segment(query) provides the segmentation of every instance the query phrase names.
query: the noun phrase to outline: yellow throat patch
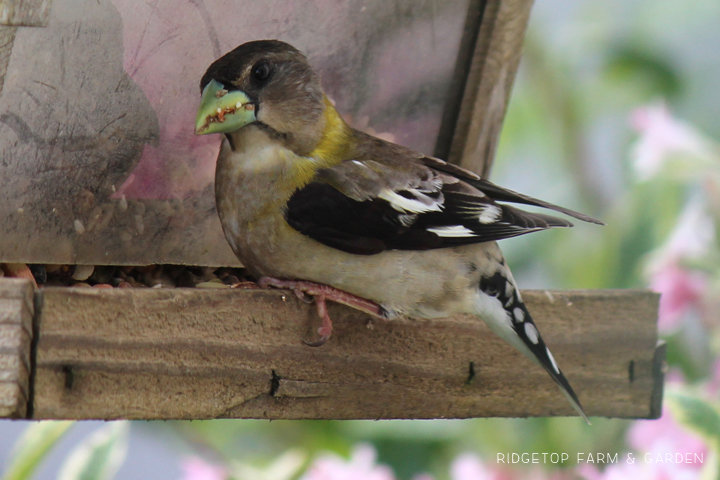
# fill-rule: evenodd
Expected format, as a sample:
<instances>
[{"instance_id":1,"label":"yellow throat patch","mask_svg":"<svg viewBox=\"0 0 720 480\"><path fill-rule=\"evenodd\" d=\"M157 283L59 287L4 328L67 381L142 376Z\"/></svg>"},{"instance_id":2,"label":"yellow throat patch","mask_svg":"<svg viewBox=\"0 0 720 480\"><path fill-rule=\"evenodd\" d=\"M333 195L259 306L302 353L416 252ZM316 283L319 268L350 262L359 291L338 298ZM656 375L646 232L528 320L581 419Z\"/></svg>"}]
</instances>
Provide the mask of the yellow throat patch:
<instances>
[{"instance_id":1,"label":"yellow throat patch","mask_svg":"<svg viewBox=\"0 0 720 480\"><path fill-rule=\"evenodd\" d=\"M320 142L307 156L297 157L294 163L295 170L292 179L292 185L288 185L289 189L301 188L311 182L318 170L334 166L348 159L355 145L353 133L351 129L333 106L327 97L325 97L325 125Z\"/></svg>"},{"instance_id":2,"label":"yellow throat patch","mask_svg":"<svg viewBox=\"0 0 720 480\"><path fill-rule=\"evenodd\" d=\"M323 167L327 167L335 165L346 159L354 145L352 131L325 95L325 126L321 140L316 147L308 156L312 157L319 161Z\"/></svg>"}]
</instances>

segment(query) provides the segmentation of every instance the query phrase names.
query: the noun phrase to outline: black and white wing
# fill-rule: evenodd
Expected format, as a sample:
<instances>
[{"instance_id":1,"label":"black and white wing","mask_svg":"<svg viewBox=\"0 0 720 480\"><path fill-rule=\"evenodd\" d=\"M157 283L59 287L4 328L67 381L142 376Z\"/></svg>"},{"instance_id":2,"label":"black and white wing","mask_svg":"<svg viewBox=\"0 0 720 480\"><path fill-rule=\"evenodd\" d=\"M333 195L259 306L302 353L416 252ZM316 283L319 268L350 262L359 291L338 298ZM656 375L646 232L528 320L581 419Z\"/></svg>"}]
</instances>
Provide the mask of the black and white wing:
<instances>
[{"instance_id":1,"label":"black and white wing","mask_svg":"<svg viewBox=\"0 0 720 480\"><path fill-rule=\"evenodd\" d=\"M468 183L496 201L522 204L545 208L556 211L585 222L604 225L604 223L587 215L547 202L498 186L483 178L473 172L433 157L427 157L423 156L420 160L424 165L437 170L454 176Z\"/></svg>"},{"instance_id":2,"label":"black and white wing","mask_svg":"<svg viewBox=\"0 0 720 480\"><path fill-rule=\"evenodd\" d=\"M285 218L293 228L323 244L351 253L369 255L392 249L407 250L425 250L498 240L554 227L571 227L570 221L539 213L531 213L497 202L502 201L531 204L554 209L585 220L589 217L496 186L467 171L438 160L425 157L409 159L394 154L390 159L379 160L371 157L360 160L348 160L334 167L320 170L313 181L293 194L286 206Z\"/></svg>"}]
</instances>

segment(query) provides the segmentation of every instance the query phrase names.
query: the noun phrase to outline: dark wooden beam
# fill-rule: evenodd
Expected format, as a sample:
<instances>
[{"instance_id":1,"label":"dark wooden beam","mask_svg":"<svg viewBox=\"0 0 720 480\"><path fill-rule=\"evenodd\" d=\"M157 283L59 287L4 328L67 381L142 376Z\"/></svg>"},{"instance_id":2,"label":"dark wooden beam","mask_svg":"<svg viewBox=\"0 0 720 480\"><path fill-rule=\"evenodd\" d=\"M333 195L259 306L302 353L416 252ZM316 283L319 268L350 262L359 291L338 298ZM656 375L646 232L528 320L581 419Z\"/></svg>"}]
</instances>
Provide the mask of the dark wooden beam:
<instances>
[{"instance_id":1,"label":"dark wooden beam","mask_svg":"<svg viewBox=\"0 0 720 480\"><path fill-rule=\"evenodd\" d=\"M494 158L505 113L522 52L522 46L533 0L487 0L482 11L482 21L465 85L462 103L455 127L448 160L478 173L487 178Z\"/></svg>"},{"instance_id":2,"label":"dark wooden beam","mask_svg":"<svg viewBox=\"0 0 720 480\"><path fill-rule=\"evenodd\" d=\"M572 408L546 373L489 332L477 317L462 315L436 320L400 319L382 322L338 305L329 307L336 327L331 341L321 348L306 347L300 340L310 336L319 323L314 307L303 303L286 290L133 289L47 288L37 293L39 310L32 418L111 419L198 419L202 418L337 419L509 417L574 415ZM660 412L662 355L657 353L657 294L645 291L525 291L523 295L555 357L576 390L589 415L628 418L656 418Z\"/></svg>"}]
</instances>

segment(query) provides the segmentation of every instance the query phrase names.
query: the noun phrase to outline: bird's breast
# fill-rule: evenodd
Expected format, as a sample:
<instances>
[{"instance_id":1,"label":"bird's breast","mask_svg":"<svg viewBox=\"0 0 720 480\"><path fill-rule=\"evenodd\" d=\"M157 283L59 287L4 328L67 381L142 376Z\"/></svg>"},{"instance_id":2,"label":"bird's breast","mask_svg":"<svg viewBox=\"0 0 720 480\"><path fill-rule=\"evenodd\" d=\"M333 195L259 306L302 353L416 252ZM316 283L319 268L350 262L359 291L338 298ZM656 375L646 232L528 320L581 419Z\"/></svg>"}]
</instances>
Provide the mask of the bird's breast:
<instances>
[{"instance_id":1,"label":"bird's breast","mask_svg":"<svg viewBox=\"0 0 720 480\"><path fill-rule=\"evenodd\" d=\"M264 266L267 258L272 258L294 232L284 219L284 206L297 187L306 181L308 159L296 155L271 139L261 131L251 128L243 128L244 133L233 138L234 150L227 140L223 141L217 163L215 181L216 206L225 236L235 253L247 268L256 273L271 275Z\"/></svg>"}]
</instances>

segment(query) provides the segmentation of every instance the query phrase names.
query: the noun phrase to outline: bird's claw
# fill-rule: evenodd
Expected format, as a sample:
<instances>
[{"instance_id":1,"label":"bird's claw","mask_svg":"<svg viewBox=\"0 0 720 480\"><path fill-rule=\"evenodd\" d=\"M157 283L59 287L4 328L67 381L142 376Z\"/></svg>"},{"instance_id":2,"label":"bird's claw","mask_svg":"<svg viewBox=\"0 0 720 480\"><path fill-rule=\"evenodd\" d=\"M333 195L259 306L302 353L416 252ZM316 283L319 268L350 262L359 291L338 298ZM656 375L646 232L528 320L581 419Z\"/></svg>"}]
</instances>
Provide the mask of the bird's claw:
<instances>
[{"instance_id":1,"label":"bird's claw","mask_svg":"<svg viewBox=\"0 0 720 480\"><path fill-rule=\"evenodd\" d=\"M307 345L313 347L319 347L325 344L330 338L333 329L332 322L327 311L326 301L324 295L318 295L314 297L318 314L322 319L322 325L317 330L318 334L320 334L320 339L316 341L312 342L303 339L303 342Z\"/></svg>"},{"instance_id":2,"label":"bird's claw","mask_svg":"<svg viewBox=\"0 0 720 480\"><path fill-rule=\"evenodd\" d=\"M313 302L313 297L307 294L301 290L297 288L293 289L295 296L305 303L310 304Z\"/></svg>"},{"instance_id":3,"label":"bird's claw","mask_svg":"<svg viewBox=\"0 0 720 480\"><path fill-rule=\"evenodd\" d=\"M330 334L324 335L321 334L319 340L315 341L311 341L303 339L302 340L304 344L310 347L320 347L324 345L329 339L330 338ZM321 333L322 329L322 327L318 329L318 333Z\"/></svg>"}]
</instances>

